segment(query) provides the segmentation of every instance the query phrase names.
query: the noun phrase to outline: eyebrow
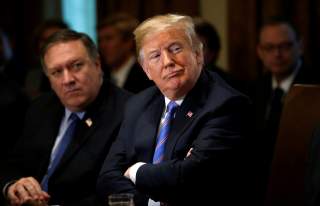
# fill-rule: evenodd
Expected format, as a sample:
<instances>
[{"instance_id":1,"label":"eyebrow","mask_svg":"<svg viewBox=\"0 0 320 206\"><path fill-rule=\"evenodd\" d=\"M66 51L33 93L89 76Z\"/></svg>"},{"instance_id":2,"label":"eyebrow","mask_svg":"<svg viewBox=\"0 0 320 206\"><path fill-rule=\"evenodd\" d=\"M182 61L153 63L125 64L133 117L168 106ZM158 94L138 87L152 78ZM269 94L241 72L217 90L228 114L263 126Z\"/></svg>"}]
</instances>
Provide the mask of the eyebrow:
<instances>
[{"instance_id":1,"label":"eyebrow","mask_svg":"<svg viewBox=\"0 0 320 206\"><path fill-rule=\"evenodd\" d=\"M181 46L183 45L180 41L176 40L172 42L168 44L166 44L168 45L163 48L167 48L166 49L176 45ZM148 51L146 51L146 54L149 55L153 53L158 51L160 49L152 49Z\"/></svg>"},{"instance_id":2,"label":"eyebrow","mask_svg":"<svg viewBox=\"0 0 320 206\"><path fill-rule=\"evenodd\" d=\"M182 46L183 44L181 42L177 41L172 43L167 47L169 48L173 46Z\"/></svg>"},{"instance_id":3,"label":"eyebrow","mask_svg":"<svg viewBox=\"0 0 320 206\"><path fill-rule=\"evenodd\" d=\"M156 53L160 50L158 49L154 49L150 51L148 51L146 52L146 56L148 56L148 57L155 53Z\"/></svg>"},{"instance_id":4,"label":"eyebrow","mask_svg":"<svg viewBox=\"0 0 320 206\"><path fill-rule=\"evenodd\" d=\"M74 58L70 60L69 60L64 64L60 64L56 66L49 68L51 67L47 67L47 70L56 70L62 68L66 66L68 67L70 65L76 63L74 62L82 61L82 59L78 58Z\"/></svg>"}]
</instances>

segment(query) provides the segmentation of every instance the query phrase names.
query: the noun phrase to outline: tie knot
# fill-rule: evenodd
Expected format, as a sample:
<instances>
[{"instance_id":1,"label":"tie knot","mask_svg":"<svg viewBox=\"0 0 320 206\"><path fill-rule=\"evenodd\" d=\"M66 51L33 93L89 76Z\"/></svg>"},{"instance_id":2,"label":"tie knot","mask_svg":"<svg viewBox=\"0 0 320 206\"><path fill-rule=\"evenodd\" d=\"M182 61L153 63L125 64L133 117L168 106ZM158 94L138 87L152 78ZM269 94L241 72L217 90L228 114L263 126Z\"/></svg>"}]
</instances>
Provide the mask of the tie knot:
<instances>
[{"instance_id":1,"label":"tie knot","mask_svg":"<svg viewBox=\"0 0 320 206\"><path fill-rule=\"evenodd\" d=\"M176 102L174 101L170 101L168 105L167 106L167 111L168 113L172 113L176 111L175 110L177 107L178 106Z\"/></svg>"},{"instance_id":2,"label":"tie knot","mask_svg":"<svg viewBox=\"0 0 320 206\"><path fill-rule=\"evenodd\" d=\"M75 113L71 113L71 115L70 115L68 120L69 122L73 122L79 120L79 118L77 114Z\"/></svg>"}]
</instances>

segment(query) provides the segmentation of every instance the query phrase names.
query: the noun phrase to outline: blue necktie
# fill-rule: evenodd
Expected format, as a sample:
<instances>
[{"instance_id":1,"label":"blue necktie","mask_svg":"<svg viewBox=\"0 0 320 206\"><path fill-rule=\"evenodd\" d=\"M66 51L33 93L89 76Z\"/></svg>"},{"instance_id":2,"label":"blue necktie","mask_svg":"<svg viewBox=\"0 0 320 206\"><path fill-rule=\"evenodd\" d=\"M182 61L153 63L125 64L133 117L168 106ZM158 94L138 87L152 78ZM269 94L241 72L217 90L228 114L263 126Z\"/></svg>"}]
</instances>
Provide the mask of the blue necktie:
<instances>
[{"instance_id":1,"label":"blue necktie","mask_svg":"<svg viewBox=\"0 0 320 206\"><path fill-rule=\"evenodd\" d=\"M63 136L59 144L56 149L55 153L52 160L51 161L46 174L42 180L41 185L41 186L44 191L48 191L48 183L49 179L53 173L60 161L74 134L75 129L78 121L79 121L79 117L74 113L72 113L69 117L68 122L70 122L68 127Z\"/></svg>"},{"instance_id":2,"label":"blue necktie","mask_svg":"<svg viewBox=\"0 0 320 206\"><path fill-rule=\"evenodd\" d=\"M156 164L161 162L163 158L164 154L165 144L167 140L170 130L170 126L171 122L174 117L174 114L176 109L178 105L173 101L170 101L168 105L167 106L167 112L166 112L164 120L160 127L159 133L158 134L156 146L153 158L153 163Z\"/></svg>"}]
</instances>

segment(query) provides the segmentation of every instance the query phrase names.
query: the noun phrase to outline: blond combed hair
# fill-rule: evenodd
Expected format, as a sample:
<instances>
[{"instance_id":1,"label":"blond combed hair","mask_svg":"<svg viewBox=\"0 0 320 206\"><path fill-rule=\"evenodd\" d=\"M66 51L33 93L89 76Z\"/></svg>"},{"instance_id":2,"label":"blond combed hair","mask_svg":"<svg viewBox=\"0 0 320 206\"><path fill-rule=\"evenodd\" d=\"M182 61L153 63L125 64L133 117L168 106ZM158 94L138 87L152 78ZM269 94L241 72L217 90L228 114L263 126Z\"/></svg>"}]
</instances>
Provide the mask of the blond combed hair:
<instances>
[{"instance_id":1,"label":"blond combed hair","mask_svg":"<svg viewBox=\"0 0 320 206\"><path fill-rule=\"evenodd\" d=\"M143 45L143 41L147 35L153 34L174 28L175 29L180 29L184 31L189 40L191 46L192 46L193 50L198 52L202 52L202 44L199 40L195 32L194 28L194 24L192 18L188 16L176 14L167 14L163 15L158 15L145 20L135 29L134 33L136 45L137 54L140 62L143 58L141 50Z\"/></svg>"}]
</instances>

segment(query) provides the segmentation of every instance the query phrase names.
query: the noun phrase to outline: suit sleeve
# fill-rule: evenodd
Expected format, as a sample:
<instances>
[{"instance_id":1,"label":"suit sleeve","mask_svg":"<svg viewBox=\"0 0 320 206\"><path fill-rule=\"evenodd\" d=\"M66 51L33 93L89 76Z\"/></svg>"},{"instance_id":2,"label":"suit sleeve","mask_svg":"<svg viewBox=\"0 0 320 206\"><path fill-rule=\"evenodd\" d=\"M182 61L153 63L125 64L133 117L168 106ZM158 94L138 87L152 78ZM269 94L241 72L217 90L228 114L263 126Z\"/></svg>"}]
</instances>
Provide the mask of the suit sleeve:
<instances>
[{"instance_id":1,"label":"suit sleeve","mask_svg":"<svg viewBox=\"0 0 320 206\"><path fill-rule=\"evenodd\" d=\"M128 154L131 150L131 148L128 148L128 145L133 145L130 142L130 138L127 132L130 127L127 127L129 120L124 120L121 126L119 134L104 162L102 169L101 169L97 183L97 189L100 199L106 200L109 195L115 193L131 193L135 195L136 201L140 201L139 198L138 192L135 188L135 185L128 179L123 176L128 167L132 165L132 160L128 160Z\"/></svg>"},{"instance_id":2,"label":"suit sleeve","mask_svg":"<svg viewBox=\"0 0 320 206\"><path fill-rule=\"evenodd\" d=\"M207 111L199 116L191 126L187 134L182 134L182 138L192 138L193 141L189 148L193 148L191 155L183 159L175 157L171 160L158 164L146 164L140 167L137 172L136 183L137 189L148 195L153 199L167 202L171 202L178 199L182 200L189 194L191 195L207 185L217 186L218 190L223 190L224 185L228 191L229 189L228 185L234 185L234 173L240 169L235 165L239 162L241 146L244 141L243 137L245 136L246 126L245 116L248 115L248 106L247 101L242 101L245 99L239 98L237 99L231 99L223 104L220 108L213 111Z\"/></svg>"}]
</instances>

